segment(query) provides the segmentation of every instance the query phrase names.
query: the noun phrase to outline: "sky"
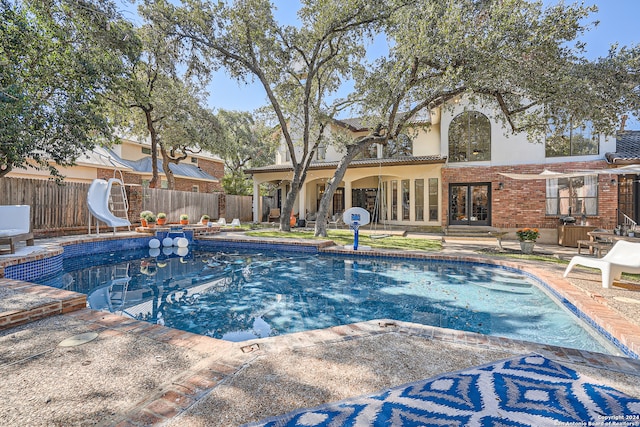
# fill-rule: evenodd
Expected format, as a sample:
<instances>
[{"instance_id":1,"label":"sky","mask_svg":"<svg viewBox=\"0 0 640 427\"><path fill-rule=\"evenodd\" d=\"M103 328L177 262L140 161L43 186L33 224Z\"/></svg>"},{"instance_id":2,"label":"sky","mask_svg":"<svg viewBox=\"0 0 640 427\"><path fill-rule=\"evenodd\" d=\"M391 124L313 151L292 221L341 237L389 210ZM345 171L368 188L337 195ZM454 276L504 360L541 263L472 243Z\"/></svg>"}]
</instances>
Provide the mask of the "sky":
<instances>
[{"instance_id":1,"label":"sky","mask_svg":"<svg viewBox=\"0 0 640 427\"><path fill-rule=\"evenodd\" d=\"M640 44L640 29L638 18L640 14L640 0L584 0L586 5L596 5L599 11L586 22L599 21L597 27L593 28L582 36L581 40L587 43L586 58L593 59L607 55L610 46L617 42L620 46ZM230 78L222 70L215 73L208 88L209 94L209 107L216 110L220 109L244 111L251 111L268 104L264 90L258 83L241 84ZM298 0L271 0L277 7L275 15L278 22L295 24ZM542 0L545 6L557 4L563 0ZM635 129L640 129L640 124L636 121L627 123ZM573 3L573 0L566 0L567 4ZM129 12L124 15L131 19Z\"/></svg>"}]
</instances>

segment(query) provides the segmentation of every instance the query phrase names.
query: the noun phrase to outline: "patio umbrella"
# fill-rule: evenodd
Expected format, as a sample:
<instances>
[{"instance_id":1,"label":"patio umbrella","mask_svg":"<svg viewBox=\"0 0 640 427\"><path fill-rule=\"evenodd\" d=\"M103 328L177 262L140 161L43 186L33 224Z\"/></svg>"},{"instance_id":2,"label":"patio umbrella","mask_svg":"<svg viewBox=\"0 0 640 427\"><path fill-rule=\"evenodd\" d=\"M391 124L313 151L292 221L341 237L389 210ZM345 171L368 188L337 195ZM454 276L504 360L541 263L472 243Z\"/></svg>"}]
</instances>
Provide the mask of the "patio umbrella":
<instances>
[{"instance_id":1,"label":"patio umbrella","mask_svg":"<svg viewBox=\"0 0 640 427\"><path fill-rule=\"evenodd\" d=\"M527 174L505 173L499 173L499 174L515 180L544 180L592 175L613 174L623 175L626 174L640 174L640 164L636 165L631 165L615 168L583 170L568 172L557 172L545 170L538 174Z\"/></svg>"},{"instance_id":2,"label":"patio umbrella","mask_svg":"<svg viewBox=\"0 0 640 427\"><path fill-rule=\"evenodd\" d=\"M640 174L640 164L633 165L629 165L621 167L605 169L589 170L581 171L582 174L615 174L619 175L630 174Z\"/></svg>"},{"instance_id":3,"label":"patio umbrella","mask_svg":"<svg viewBox=\"0 0 640 427\"><path fill-rule=\"evenodd\" d=\"M572 172L565 172L567 173L550 171L545 169L541 173L537 174L527 174L505 173L499 173L499 174L515 180L544 180L575 177L589 175L596 173L594 172L586 172L582 171Z\"/></svg>"}]
</instances>

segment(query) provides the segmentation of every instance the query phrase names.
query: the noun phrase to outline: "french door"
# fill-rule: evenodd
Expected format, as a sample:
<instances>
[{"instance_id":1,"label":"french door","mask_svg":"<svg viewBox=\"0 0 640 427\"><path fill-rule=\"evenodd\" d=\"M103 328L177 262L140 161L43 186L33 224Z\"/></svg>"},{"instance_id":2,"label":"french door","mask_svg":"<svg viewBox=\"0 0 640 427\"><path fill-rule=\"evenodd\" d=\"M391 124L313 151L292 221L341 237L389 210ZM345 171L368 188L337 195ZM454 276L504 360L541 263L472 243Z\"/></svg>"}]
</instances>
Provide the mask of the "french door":
<instances>
[{"instance_id":1,"label":"french door","mask_svg":"<svg viewBox=\"0 0 640 427\"><path fill-rule=\"evenodd\" d=\"M466 183L462 184L450 184L449 189L449 225L462 225L487 226L491 224L490 205L490 190L491 186L490 183Z\"/></svg>"}]
</instances>

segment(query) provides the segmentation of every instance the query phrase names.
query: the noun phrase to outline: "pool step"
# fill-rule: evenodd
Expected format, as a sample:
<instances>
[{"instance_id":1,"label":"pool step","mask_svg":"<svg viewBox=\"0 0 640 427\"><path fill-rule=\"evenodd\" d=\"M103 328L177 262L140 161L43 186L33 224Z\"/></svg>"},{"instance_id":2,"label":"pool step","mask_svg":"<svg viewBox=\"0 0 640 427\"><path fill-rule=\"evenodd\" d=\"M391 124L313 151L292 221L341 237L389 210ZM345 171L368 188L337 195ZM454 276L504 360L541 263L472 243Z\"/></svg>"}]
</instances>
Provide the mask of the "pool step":
<instances>
[{"instance_id":1,"label":"pool step","mask_svg":"<svg viewBox=\"0 0 640 427\"><path fill-rule=\"evenodd\" d=\"M25 324L48 317L71 312L86 308L86 295L74 292L12 279L0 279L0 286L5 304L0 305L0 330Z\"/></svg>"}]
</instances>

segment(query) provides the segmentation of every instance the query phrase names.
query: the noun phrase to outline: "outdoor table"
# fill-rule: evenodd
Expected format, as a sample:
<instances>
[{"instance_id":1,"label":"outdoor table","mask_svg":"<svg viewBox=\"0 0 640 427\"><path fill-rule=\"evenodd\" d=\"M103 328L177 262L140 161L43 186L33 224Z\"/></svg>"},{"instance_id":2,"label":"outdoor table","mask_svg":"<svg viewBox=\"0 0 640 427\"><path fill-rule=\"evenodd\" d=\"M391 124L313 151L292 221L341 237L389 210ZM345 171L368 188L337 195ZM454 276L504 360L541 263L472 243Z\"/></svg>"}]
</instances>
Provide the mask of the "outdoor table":
<instances>
[{"instance_id":1,"label":"outdoor table","mask_svg":"<svg viewBox=\"0 0 640 427\"><path fill-rule=\"evenodd\" d=\"M632 242L640 242L640 237L623 236L614 234L613 232L607 231L593 231L588 233L590 240L588 241L580 241L578 248L579 254L582 245L589 247L590 254L596 254L596 256L600 257L602 249L609 250L616 241L622 240Z\"/></svg>"}]
</instances>

